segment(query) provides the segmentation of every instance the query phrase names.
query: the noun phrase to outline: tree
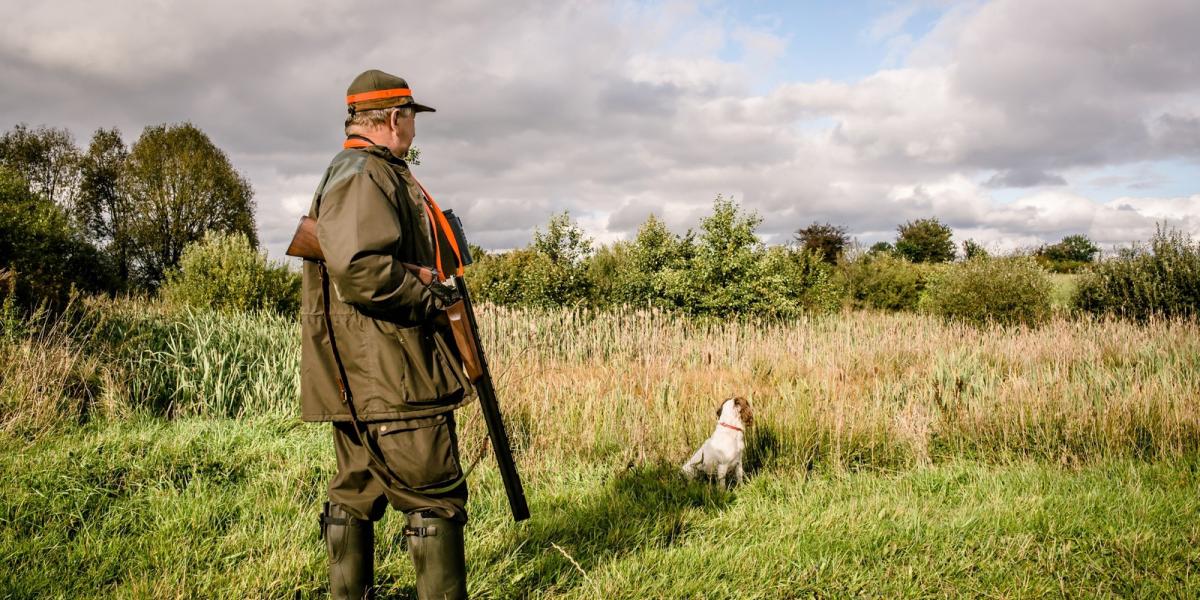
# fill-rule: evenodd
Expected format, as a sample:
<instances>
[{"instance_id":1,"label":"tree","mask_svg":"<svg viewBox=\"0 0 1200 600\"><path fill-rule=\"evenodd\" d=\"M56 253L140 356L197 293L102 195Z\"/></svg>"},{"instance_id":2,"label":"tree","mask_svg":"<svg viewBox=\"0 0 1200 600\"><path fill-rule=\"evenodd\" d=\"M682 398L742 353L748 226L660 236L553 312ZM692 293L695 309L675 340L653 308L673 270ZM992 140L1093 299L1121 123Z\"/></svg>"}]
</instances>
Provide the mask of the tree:
<instances>
[{"instance_id":1,"label":"tree","mask_svg":"<svg viewBox=\"0 0 1200 600\"><path fill-rule=\"evenodd\" d=\"M942 223L936 217L910 221L898 227L899 234L895 246L897 253L907 258L914 263L927 263L948 262L954 259L955 253L955 246L952 240L952 232L950 228Z\"/></svg>"},{"instance_id":2,"label":"tree","mask_svg":"<svg viewBox=\"0 0 1200 600\"><path fill-rule=\"evenodd\" d=\"M76 230L64 209L42 194L33 192L24 178L4 167L0 167L0 270L15 278L17 299L27 306L45 302L60 307L67 299L72 288L88 292L103 291L111 285L108 275L109 271L103 257Z\"/></svg>"},{"instance_id":3,"label":"tree","mask_svg":"<svg viewBox=\"0 0 1200 600\"><path fill-rule=\"evenodd\" d=\"M51 201L70 211L78 188L80 154L68 130L42 126L32 130L26 124L19 124L0 137L0 164L23 177L32 192L42 194Z\"/></svg>"},{"instance_id":4,"label":"tree","mask_svg":"<svg viewBox=\"0 0 1200 600\"><path fill-rule=\"evenodd\" d=\"M120 178L120 193L127 195L132 221L129 233L131 262L141 283L150 287L160 285L167 271L177 264L187 244L202 239L207 231L240 232L246 236L252 247L257 247L251 186L231 165L226 155L211 142L207 135L190 123L147 127L130 151Z\"/></svg>"},{"instance_id":5,"label":"tree","mask_svg":"<svg viewBox=\"0 0 1200 600\"><path fill-rule=\"evenodd\" d=\"M826 263L835 264L849 242L846 228L827 223L823 224L814 222L807 227L799 229L795 232L795 241L799 243L805 251L817 253Z\"/></svg>"},{"instance_id":6,"label":"tree","mask_svg":"<svg viewBox=\"0 0 1200 600\"><path fill-rule=\"evenodd\" d=\"M986 258L990 255L985 248L980 244L972 239L967 239L962 243L964 257L968 260L976 258Z\"/></svg>"},{"instance_id":7,"label":"tree","mask_svg":"<svg viewBox=\"0 0 1200 600\"><path fill-rule=\"evenodd\" d=\"M638 304L649 303L672 306L667 289L667 282L677 279L676 274L687 270L695 253L694 234L690 231L682 237L671 232L662 220L652 213L640 227L634 240L629 244L627 261L621 263L624 268L619 271L617 276L619 280L615 286L619 302Z\"/></svg>"},{"instance_id":8,"label":"tree","mask_svg":"<svg viewBox=\"0 0 1200 600\"><path fill-rule=\"evenodd\" d=\"M868 250L868 254L891 254L895 252L895 247L890 242L880 241L872 245Z\"/></svg>"},{"instance_id":9,"label":"tree","mask_svg":"<svg viewBox=\"0 0 1200 600\"><path fill-rule=\"evenodd\" d=\"M551 216L544 233L539 229L534 231L533 249L543 254L556 263L565 266L576 265L589 255L592 250L592 241L588 238L580 227L571 220L567 211Z\"/></svg>"},{"instance_id":10,"label":"tree","mask_svg":"<svg viewBox=\"0 0 1200 600\"><path fill-rule=\"evenodd\" d=\"M1038 254L1051 261L1061 262L1070 261L1082 263L1092 263L1101 250L1085 235L1077 234L1065 237L1057 244L1044 246L1038 250Z\"/></svg>"},{"instance_id":11,"label":"tree","mask_svg":"<svg viewBox=\"0 0 1200 600\"><path fill-rule=\"evenodd\" d=\"M572 304L589 298L591 294L585 261L592 253L592 241L565 211L550 218L545 231L535 230L532 248L534 254L546 260L534 262L534 269L539 272L529 272L530 281L538 281L537 288L543 290L534 294L546 300L533 302L539 304Z\"/></svg>"},{"instance_id":12,"label":"tree","mask_svg":"<svg viewBox=\"0 0 1200 600\"><path fill-rule=\"evenodd\" d=\"M694 304L698 312L723 316L734 314L749 314L757 299L755 289L747 283L757 278L758 253L762 251L762 243L754 233L762 218L755 213L744 213L733 199L718 195L714 201L712 214L702 220L698 245L685 301Z\"/></svg>"},{"instance_id":13,"label":"tree","mask_svg":"<svg viewBox=\"0 0 1200 600\"><path fill-rule=\"evenodd\" d=\"M178 268L168 272L166 282L160 290L163 298L176 304L235 311L258 310L271 310L283 314L291 314L300 309L300 276L283 265L268 260L266 256L253 248L244 234L208 232L202 240L188 245L185 249Z\"/></svg>"},{"instance_id":14,"label":"tree","mask_svg":"<svg viewBox=\"0 0 1200 600\"><path fill-rule=\"evenodd\" d=\"M76 208L78 218L90 238L103 246L110 255L120 282L125 285L129 280L131 268L131 231L133 224L133 215L129 199L120 186L122 172L129 153L118 130L114 129L99 129L95 132L86 154L82 156L80 187Z\"/></svg>"},{"instance_id":15,"label":"tree","mask_svg":"<svg viewBox=\"0 0 1200 600\"><path fill-rule=\"evenodd\" d=\"M1064 273L1076 272L1094 261L1100 250L1091 240L1084 235L1073 235L1063 238L1058 244L1044 245L1036 250L1034 257L1042 266L1055 272Z\"/></svg>"}]
</instances>

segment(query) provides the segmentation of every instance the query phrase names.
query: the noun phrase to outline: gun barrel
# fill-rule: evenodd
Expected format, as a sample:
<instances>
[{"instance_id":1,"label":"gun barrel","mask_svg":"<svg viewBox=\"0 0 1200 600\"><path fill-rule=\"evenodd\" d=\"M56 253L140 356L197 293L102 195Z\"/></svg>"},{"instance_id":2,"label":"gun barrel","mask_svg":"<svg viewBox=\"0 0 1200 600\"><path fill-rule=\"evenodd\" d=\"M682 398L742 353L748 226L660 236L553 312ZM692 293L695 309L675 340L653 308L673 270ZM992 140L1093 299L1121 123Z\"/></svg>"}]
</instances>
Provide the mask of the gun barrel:
<instances>
[{"instance_id":1,"label":"gun barrel","mask_svg":"<svg viewBox=\"0 0 1200 600\"><path fill-rule=\"evenodd\" d=\"M463 301L467 318L471 329L475 334L477 357L482 374L475 383L475 387L496 457L501 476L514 520L518 522L529 518L530 514L522 483L513 458L509 441L486 358L479 342L477 321L466 282L460 277L457 282Z\"/></svg>"}]
</instances>

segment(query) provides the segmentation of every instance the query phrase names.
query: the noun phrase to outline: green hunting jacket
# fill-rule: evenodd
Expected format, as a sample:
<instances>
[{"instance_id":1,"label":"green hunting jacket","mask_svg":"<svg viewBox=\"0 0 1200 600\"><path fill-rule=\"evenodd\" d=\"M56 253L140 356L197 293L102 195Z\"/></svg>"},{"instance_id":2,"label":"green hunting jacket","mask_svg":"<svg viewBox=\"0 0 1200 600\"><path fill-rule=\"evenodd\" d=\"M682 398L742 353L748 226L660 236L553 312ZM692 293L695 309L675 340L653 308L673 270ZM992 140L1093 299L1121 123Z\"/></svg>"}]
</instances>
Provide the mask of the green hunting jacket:
<instances>
[{"instance_id":1,"label":"green hunting jacket","mask_svg":"<svg viewBox=\"0 0 1200 600\"><path fill-rule=\"evenodd\" d=\"M330 313L335 339L360 421L390 420L431 415L455 409L473 397L473 390L462 369L450 330L433 322L437 312L430 293L401 263L433 266L435 254L423 193L405 162L381 146L344 150L333 159L315 195L308 215L318 220L317 231L331 283ZM324 322L322 284L318 264L307 260L303 266L301 396L303 421L349 421L351 416L339 392L338 372Z\"/></svg>"}]
</instances>

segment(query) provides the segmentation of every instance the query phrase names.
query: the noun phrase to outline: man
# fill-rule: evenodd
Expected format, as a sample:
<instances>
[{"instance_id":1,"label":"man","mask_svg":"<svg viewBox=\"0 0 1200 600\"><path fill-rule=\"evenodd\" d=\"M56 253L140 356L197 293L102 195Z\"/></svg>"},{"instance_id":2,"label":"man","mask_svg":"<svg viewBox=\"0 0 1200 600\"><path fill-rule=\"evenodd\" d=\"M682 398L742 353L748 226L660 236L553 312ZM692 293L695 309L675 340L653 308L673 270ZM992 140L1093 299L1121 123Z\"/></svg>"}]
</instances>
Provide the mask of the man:
<instances>
[{"instance_id":1,"label":"man","mask_svg":"<svg viewBox=\"0 0 1200 600\"><path fill-rule=\"evenodd\" d=\"M463 529L467 488L459 459L453 410L472 399L474 391L462 370L448 330L439 324L441 309L456 299L453 288L420 277L404 265L423 265L451 274L459 261L436 217L437 206L413 177L405 160L415 134L415 113L435 110L415 102L406 80L375 69L357 76L348 88L344 151L335 156L315 194L309 215L317 219L317 234L326 262L304 262L302 303L302 416L305 421L332 421L337 468L320 522L328 553L332 597L357 599L370 595L373 582L373 523L382 517L387 505L408 514L405 533L416 572L419 598L466 598Z\"/></svg>"}]
</instances>

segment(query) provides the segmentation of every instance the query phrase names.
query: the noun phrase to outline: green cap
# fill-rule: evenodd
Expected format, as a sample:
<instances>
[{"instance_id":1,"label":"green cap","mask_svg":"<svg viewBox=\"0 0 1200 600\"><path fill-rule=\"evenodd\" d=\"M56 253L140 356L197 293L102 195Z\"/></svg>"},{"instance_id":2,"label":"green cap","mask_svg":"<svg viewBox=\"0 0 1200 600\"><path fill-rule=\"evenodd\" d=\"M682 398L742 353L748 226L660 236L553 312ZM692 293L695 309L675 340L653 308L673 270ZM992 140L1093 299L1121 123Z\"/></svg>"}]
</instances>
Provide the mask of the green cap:
<instances>
[{"instance_id":1,"label":"green cap","mask_svg":"<svg viewBox=\"0 0 1200 600\"><path fill-rule=\"evenodd\" d=\"M379 70L372 69L359 74L348 87L346 100L349 112L404 106L409 106L416 112L435 112L434 108L416 103L413 99L411 89L404 79Z\"/></svg>"}]
</instances>

